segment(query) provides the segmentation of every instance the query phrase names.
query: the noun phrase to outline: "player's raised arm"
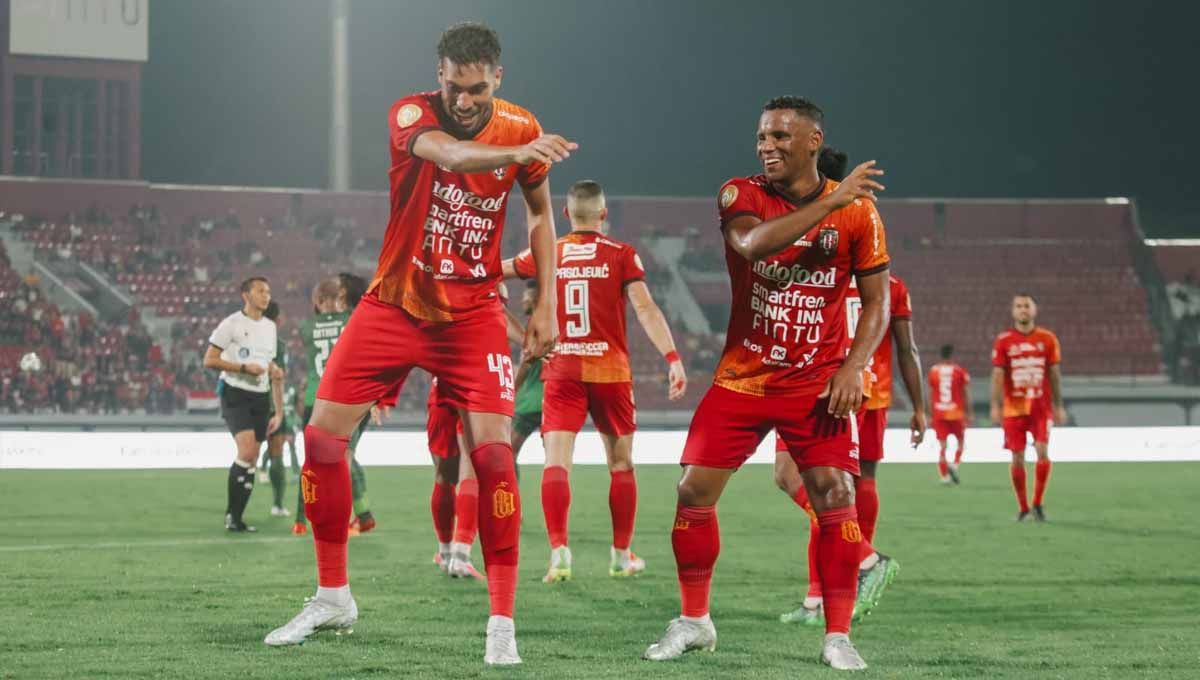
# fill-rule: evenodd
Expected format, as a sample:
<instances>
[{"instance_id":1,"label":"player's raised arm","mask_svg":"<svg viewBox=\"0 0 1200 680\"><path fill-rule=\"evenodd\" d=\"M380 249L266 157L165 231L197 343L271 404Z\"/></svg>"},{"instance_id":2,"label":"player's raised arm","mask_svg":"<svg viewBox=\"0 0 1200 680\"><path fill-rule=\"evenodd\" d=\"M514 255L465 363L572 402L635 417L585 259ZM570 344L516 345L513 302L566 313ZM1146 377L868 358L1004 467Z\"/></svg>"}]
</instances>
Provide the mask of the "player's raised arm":
<instances>
[{"instance_id":1,"label":"player's raised arm","mask_svg":"<svg viewBox=\"0 0 1200 680\"><path fill-rule=\"evenodd\" d=\"M572 151L578 148L577 144L555 134L544 134L526 144L518 146L498 146L467 140L460 140L441 130L429 130L420 134L412 144L412 154L454 172L467 174L486 172L516 164L525 165L536 162L550 164L566 160Z\"/></svg>"},{"instance_id":2,"label":"player's raised arm","mask_svg":"<svg viewBox=\"0 0 1200 680\"><path fill-rule=\"evenodd\" d=\"M554 348L558 331L556 313L557 306L555 272L556 264L555 245L556 233L548 181L543 181L533 188L523 188L527 211L528 234L532 259L535 266L537 285L537 300L526 329L523 351L527 357L539 357L549 353Z\"/></svg>"},{"instance_id":3,"label":"player's raised arm","mask_svg":"<svg viewBox=\"0 0 1200 680\"><path fill-rule=\"evenodd\" d=\"M863 373L872 355L882 339L889 321L889 270L885 269L865 276L855 275L862 306L850 351L844 362L820 396L829 398L828 412L836 417L847 417L860 408L863 397Z\"/></svg>"},{"instance_id":4,"label":"player's raised arm","mask_svg":"<svg viewBox=\"0 0 1200 680\"><path fill-rule=\"evenodd\" d=\"M922 442L927 428L925 412L926 405L921 377L922 373L918 349L915 343L911 319L896 318L891 321L892 334L896 341L899 368L913 411L910 423L911 437L911 444L915 447Z\"/></svg>"},{"instance_id":5,"label":"player's raised arm","mask_svg":"<svg viewBox=\"0 0 1200 680\"><path fill-rule=\"evenodd\" d=\"M793 244L828 214L859 199L875 201L875 192L884 190L884 186L873 179L885 172L872 160L861 164L829 195L815 200L785 215L765 221L751 215L736 216L726 224L723 231L727 242L732 249L748 261L755 261L782 251Z\"/></svg>"},{"instance_id":6,"label":"player's raised arm","mask_svg":"<svg viewBox=\"0 0 1200 680\"><path fill-rule=\"evenodd\" d=\"M668 395L670 400L676 400L682 397L686 389L687 383L686 371L678 353L669 327L665 318L644 281L634 281L626 287L628 298L634 309L640 324L656 348L664 357L668 363Z\"/></svg>"}]
</instances>

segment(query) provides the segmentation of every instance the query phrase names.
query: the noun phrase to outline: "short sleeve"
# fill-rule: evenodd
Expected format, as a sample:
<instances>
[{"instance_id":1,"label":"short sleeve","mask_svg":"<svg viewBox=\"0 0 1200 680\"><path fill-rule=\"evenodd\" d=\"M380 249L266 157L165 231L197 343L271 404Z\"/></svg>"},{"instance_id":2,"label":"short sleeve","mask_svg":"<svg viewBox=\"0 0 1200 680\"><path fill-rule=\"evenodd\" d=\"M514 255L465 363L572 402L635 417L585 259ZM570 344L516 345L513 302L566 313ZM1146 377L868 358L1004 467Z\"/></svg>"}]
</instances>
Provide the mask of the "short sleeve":
<instances>
[{"instance_id":1,"label":"short sleeve","mask_svg":"<svg viewBox=\"0 0 1200 680\"><path fill-rule=\"evenodd\" d=\"M867 276L884 271L890 265L883 222L873 201L862 199L855 199L853 212L854 220L850 247L851 265L853 272L856 276Z\"/></svg>"},{"instance_id":2,"label":"short sleeve","mask_svg":"<svg viewBox=\"0 0 1200 680\"><path fill-rule=\"evenodd\" d=\"M214 346L223 351L229 347L233 342L234 336L232 317L228 317L223 320L220 323L210 336L209 343Z\"/></svg>"},{"instance_id":3,"label":"short sleeve","mask_svg":"<svg viewBox=\"0 0 1200 680\"><path fill-rule=\"evenodd\" d=\"M995 340L992 351L992 365L995 367L1005 368L1007 363L1004 348L1003 336L1000 336Z\"/></svg>"},{"instance_id":4,"label":"short sleeve","mask_svg":"<svg viewBox=\"0 0 1200 680\"><path fill-rule=\"evenodd\" d=\"M903 281L898 278L893 278L892 281L890 294L891 302L891 319L911 319L912 313L911 297L906 285Z\"/></svg>"},{"instance_id":5,"label":"short sleeve","mask_svg":"<svg viewBox=\"0 0 1200 680\"><path fill-rule=\"evenodd\" d=\"M963 384L965 385L969 384L971 380L969 373L965 369L959 368L959 373L962 379Z\"/></svg>"},{"instance_id":6,"label":"short sleeve","mask_svg":"<svg viewBox=\"0 0 1200 680\"><path fill-rule=\"evenodd\" d=\"M645 276L644 266L640 257L632 246L624 248L622 260L622 285L624 286L637 281L644 280Z\"/></svg>"},{"instance_id":7,"label":"short sleeve","mask_svg":"<svg viewBox=\"0 0 1200 680\"><path fill-rule=\"evenodd\" d=\"M531 249L526 249L516 256L513 261L515 270L519 278L526 279L534 278L536 275L536 266Z\"/></svg>"},{"instance_id":8,"label":"short sleeve","mask_svg":"<svg viewBox=\"0 0 1200 680\"><path fill-rule=\"evenodd\" d=\"M540 185L546 178L550 168L546 163L535 161L519 168L517 175L517 181L523 189L530 190ZM530 134L522 143L528 143L541 136L544 132L537 119L530 114L533 123Z\"/></svg>"},{"instance_id":9,"label":"short sleeve","mask_svg":"<svg viewBox=\"0 0 1200 680\"><path fill-rule=\"evenodd\" d=\"M392 148L408 155L412 155L412 146L421 133L440 128L440 123L434 110L427 98L422 96L412 96L397 101L390 110L388 122Z\"/></svg>"},{"instance_id":10,"label":"short sleeve","mask_svg":"<svg viewBox=\"0 0 1200 680\"><path fill-rule=\"evenodd\" d=\"M1056 335L1052 333L1049 333L1049 350L1047 361L1048 365L1052 366L1057 365L1061 362L1061 348Z\"/></svg>"},{"instance_id":11,"label":"short sleeve","mask_svg":"<svg viewBox=\"0 0 1200 680\"><path fill-rule=\"evenodd\" d=\"M718 194L718 208L722 230L732 220L741 216L749 215L761 218L763 213L760 191L750 183L743 179L732 179L724 184Z\"/></svg>"}]
</instances>

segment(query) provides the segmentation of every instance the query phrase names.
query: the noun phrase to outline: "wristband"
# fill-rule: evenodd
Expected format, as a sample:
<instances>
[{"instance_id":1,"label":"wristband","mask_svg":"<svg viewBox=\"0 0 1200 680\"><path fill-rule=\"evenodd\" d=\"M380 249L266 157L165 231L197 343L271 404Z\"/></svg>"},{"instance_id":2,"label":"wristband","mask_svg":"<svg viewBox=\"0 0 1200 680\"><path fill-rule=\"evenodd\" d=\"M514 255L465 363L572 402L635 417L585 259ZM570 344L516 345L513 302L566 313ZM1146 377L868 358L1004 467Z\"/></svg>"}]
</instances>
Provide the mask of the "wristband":
<instances>
[{"instance_id":1,"label":"wristband","mask_svg":"<svg viewBox=\"0 0 1200 680\"><path fill-rule=\"evenodd\" d=\"M670 364L681 360L679 353L675 350L671 350L664 355L664 358L667 363Z\"/></svg>"}]
</instances>

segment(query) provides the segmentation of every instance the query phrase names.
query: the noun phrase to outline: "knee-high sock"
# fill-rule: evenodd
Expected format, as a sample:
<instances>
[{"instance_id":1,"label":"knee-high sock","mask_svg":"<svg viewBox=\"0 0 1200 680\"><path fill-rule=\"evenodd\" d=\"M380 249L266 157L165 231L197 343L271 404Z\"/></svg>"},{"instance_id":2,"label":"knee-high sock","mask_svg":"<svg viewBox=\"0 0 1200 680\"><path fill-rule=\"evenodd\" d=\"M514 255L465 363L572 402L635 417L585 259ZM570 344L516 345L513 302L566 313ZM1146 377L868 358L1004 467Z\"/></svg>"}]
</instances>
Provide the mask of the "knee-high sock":
<instances>
[{"instance_id":1,"label":"knee-high sock","mask_svg":"<svg viewBox=\"0 0 1200 680\"><path fill-rule=\"evenodd\" d=\"M863 539L868 543L873 543L877 519L879 514L879 500L875 478L859 477L856 481L855 486L857 515Z\"/></svg>"},{"instance_id":2,"label":"knee-high sock","mask_svg":"<svg viewBox=\"0 0 1200 680\"><path fill-rule=\"evenodd\" d=\"M455 528L453 536L453 542L471 546L476 539L479 516L479 482L475 479L465 479L460 482L455 503Z\"/></svg>"},{"instance_id":3,"label":"knee-high sock","mask_svg":"<svg viewBox=\"0 0 1200 680\"><path fill-rule=\"evenodd\" d=\"M616 470L611 472L609 498L610 513L612 521L613 533L612 546L619 550L629 549L634 530L637 506L637 485L634 470Z\"/></svg>"},{"instance_id":4,"label":"knee-high sock","mask_svg":"<svg viewBox=\"0 0 1200 680\"><path fill-rule=\"evenodd\" d=\"M455 515L455 485L434 482L432 491L430 505L435 533L440 544L449 544L453 536Z\"/></svg>"},{"instance_id":5,"label":"knee-high sock","mask_svg":"<svg viewBox=\"0 0 1200 680\"><path fill-rule=\"evenodd\" d=\"M273 505L276 507L283 507L284 497L286 489L286 475L283 458L282 456L269 458L269 476L273 494Z\"/></svg>"},{"instance_id":6,"label":"knee-high sock","mask_svg":"<svg viewBox=\"0 0 1200 680\"><path fill-rule=\"evenodd\" d=\"M810 521L810 534L807 553L808 563L808 585L807 598L822 598L822 591L817 558L820 528L816 514L808 497L805 486L801 485L792 500L804 510Z\"/></svg>"},{"instance_id":7,"label":"knee-high sock","mask_svg":"<svg viewBox=\"0 0 1200 680\"><path fill-rule=\"evenodd\" d=\"M682 616L701 617L709 613L709 599L713 568L720 551L719 525L715 506L687 506L679 504L677 510L672 536L672 544L677 566L677 574L680 586Z\"/></svg>"},{"instance_id":8,"label":"knee-high sock","mask_svg":"<svg viewBox=\"0 0 1200 680\"><path fill-rule=\"evenodd\" d=\"M568 545L568 519L571 496L568 471L563 466L551 466L544 468L541 489L541 498L550 548Z\"/></svg>"},{"instance_id":9,"label":"knee-high sock","mask_svg":"<svg viewBox=\"0 0 1200 680\"><path fill-rule=\"evenodd\" d=\"M939 451L939 457L937 465L939 476L944 479L948 476L949 471L946 456L946 448L943 444Z\"/></svg>"},{"instance_id":10,"label":"knee-high sock","mask_svg":"<svg viewBox=\"0 0 1200 680\"><path fill-rule=\"evenodd\" d=\"M367 487L365 477L365 473L362 467L352 455L350 461L350 471L352 487L352 502L354 514L360 516L369 512L369 500L367 496Z\"/></svg>"},{"instance_id":11,"label":"knee-high sock","mask_svg":"<svg viewBox=\"0 0 1200 680\"><path fill-rule=\"evenodd\" d=\"M1010 465L1010 474L1014 491L1017 499L1020 511L1025 512L1029 511L1029 506L1027 498L1026 471L1023 463L1019 464L1014 463Z\"/></svg>"},{"instance_id":12,"label":"knee-high sock","mask_svg":"<svg viewBox=\"0 0 1200 680\"><path fill-rule=\"evenodd\" d=\"M1035 465L1035 489L1033 501L1033 505L1037 506L1041 506L1050 475L1052 465L1050 459L1039 459Z\"/></svg>"},{"instance_id":13,"label":"knee-high sock","mask_svg":"<svg viewBox=\"0 0 1200 680\"><path fill-rule=\"evenodd\" d=\"M227 514L231 515L235 522L240 522L251 495L254 486L256 469L250 464L244 463L236 459L229 469L227 485Z\"/></svg>"},{"instance_id":14,"label":"knee-high sock","mask_svg":"<svg viewBox=\"0 0 1200 680\"><path fill-rule=\"evenodd\" d=\"M515 599L521 516L520 492L515 473L511 445L506 442L492 442L481 445L469 454L477 475L480 488L478 511L480 539L488 583L491 615L512 617Z\"/></svg>"},{"instance_id":15,"label":"knee-high sock","mask_svg":"<svg viewBox=\"0 0 1200 680\"><path fill-rule=\"evenodd\" d=\"M957 442L957 447L955 453L954 460L954 464L956 465L960 464L963 455L964 449L964 442L962 438L959 438Z\"/></svg>"},{"instance_id":16,"label":"knee-high sock","mask_svg":"<svg viewBox=\"0 0 1200 680\"><path fill-rule=\"evenodd\" d=\"M862 533L857 521L857 509L851 506L818 513L818 520L820 527L817 559L823 590L823 604L826 621L826 633L848 633L856 597L858 571L862 548Z\"/></svg>"},{"instance_id":17,"label":"knee-high sock","mask_svg":"<svg viewBox=\"0 0 1200 680\"><path fill-rule=\"evenodd\" d=\"M304 431L306 456L301 480L306 516L312 524L318 571L318 582L321 587L334 588L347 585L347 558L348 518L352 505L349 466L345 455L349 440L347 436L334 435L309 425Z\"/></svg>"}]
</instances>

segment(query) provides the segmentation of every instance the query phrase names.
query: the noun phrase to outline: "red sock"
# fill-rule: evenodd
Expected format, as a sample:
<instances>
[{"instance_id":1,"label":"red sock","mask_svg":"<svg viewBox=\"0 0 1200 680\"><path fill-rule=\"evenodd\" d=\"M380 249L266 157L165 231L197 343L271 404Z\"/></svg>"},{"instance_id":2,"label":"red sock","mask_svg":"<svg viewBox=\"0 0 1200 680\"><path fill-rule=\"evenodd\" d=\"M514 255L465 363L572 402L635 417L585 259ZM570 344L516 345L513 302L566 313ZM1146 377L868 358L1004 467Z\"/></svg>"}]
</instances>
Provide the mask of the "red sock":
<instances>
[{"instance_id":1,"label":"red sock","mask_svg":"<svg viewBox=\"0 0 1200 680\"><path fill-rule=\"evenodd\" d=\"M636 478L633 470L616 470L611 472L609 498L609 502L613 531L613 537L612 546L619 550L624 550L629 548L634 530L637 506L637 487Z\"/></svg>"},{"instance_id":2,"label":"red sock","mask_svg":"<svg viewBox=\"0 0 1200 680\"><path fill-rule=\"evenodd\" d=\"M455 484L443 484L434 482L430 503L434 527L438 542L444 544L449 543L453 537L455 514Z\"/></svg>"},{"instance_id":3,"label":"red sock","mask_svg":"<svg viewBox=\"0 0 1200 680\"><path fill-rule=\"evenodd\" d=\"M720 541L719 528L715 506L698 507L679 504L677 510L672 536L672 544L677 565L677 572L681 594L681 612L683 616L702 617L709 612L709 597L713 568L720 551Z\"/></svg>"},{"instance_id":4,"label":"red sock","mask_svg":"<svg viewBox=\"0 0 1200 680\"><path fill-rule=\"evenodd\" d=\"M956 466L960 464L963 454L964 445L961 439L960 439L955 453L954 462Z\"/></svg>"},{"instance_id":5,"label":"red sock","mask_svg":"<svg viewBox=\"0 0 1200 680\"><path fill-rule=\"evenodd\" d=\"M947 461L945 455L945 450L943 447L939 454L939 459L937 464L939 475L943 479L947 477L949 471Z\"/></svg>"},{"instance_id":6,"label":"red sock","mask_svg":"<svg viewBox=\"0 0 1200 680\"><path fill-rule=\"evenodd\" d=\"M338 587L347 585L347 558L348 518L352 507L352 500L349 467L345 454L350 439L346 436L337 436L308 425L304 431L305 449L306 453L301 482L306 517L312 525L318 572L318 582L321 587Z\"/></svg>"},{"instance_id":7,"label":"red sock","mask_svg":"<svg viewBox=\"0 0 1200 680\"><path fill-rule=\"evenodd\" d=\"M477 474L479 487L479 534L488 583L491 615L513 617L519 553L519 535L521 519L520 492L516 477L511 445L506 442L492 442L481 445L469 454Z\"/></svg>"},{"instance_id":8,"label":"red sock","mask_svg":"<svg viewBox=\"0 0 1200 680\"><path fill-rule=\"evenodd\" d=\"M810 520L810 535L807 552L808 560L808 586L807 597L814 598L822 598L822 591L818 568L817 556L820 530L816 515L809 500L805 487L801 485L793 498L795 503L804 509Z\"/></svg>"},{"instance_id":9,"label":"red sock","mask_svg":"<svg viewBox=\"0 0 1200 680\"><path fill-rule=\"evenodd\" d=\"M463 479L458 486L458 492L455 504L455 528L453 538L454 542L469 545L473 544L476 538L479 515L478 511L479 503L479 482L475 479Z\"/></svg>"},{"instance_id":10,"label":"red sock","mask_svg":"<svg viewBox=\"0 0 1200 680\"><path fill-rule=\"evenodd\" d=\"M857 519L857 509L853 506L826 511L818 514L820 529L817 557L820 576L823 589L823 605L826 621L826 634L837 633L848 634L856 597L858 572L862 548L862 534Z\"/></svg>"},{"instance_id":11,"label":"red sock","mask_svg":"<svg viewBox=\"0 0 1200 680\"><path fill-rule=\"evenodd\" d=\"M568 520L571 495L568 472L564 466L551 466L544 469L541 490L541 499L550 547L555 548L568 544Z\"/></svg>"},{"instance_id":12,"label":"red sock","mask_svg":"<svg viewBox=\"0 0 1200 680\"><path fill-rule=\"evenodd\" d=\"M856 481L856 504L857 514L862 536L866 543L873 543L877 519L879 514L879 497L877 491L876 478L858 477Z\"/></svg>"},{"instance_id":13,"label":"red sock","mask_svg":"<svg viewBox=\"0 0 1200 680\"><path fill-rule=\"evenodd\" d=\"M1026 481L1026 472L1024 464L1014 464L1010 464L1010 474L1014 491L1016 495L1020 511L1026 513L1029 509L1027 498Z\"/></svg>"},{"instance_id":14,"label":"red sock","mask_svg":"<svg viewBox=\"0 0 1200 680\"><path fill-rule=\"evenodd\" d=\"M1051 461L1048 459L1040 459L1036 462L1035 469L1035 489L1033 501L1033 505L1038 506L1042 505L1044 495L1051 471Z\"/></svg>"}]
</instances>

